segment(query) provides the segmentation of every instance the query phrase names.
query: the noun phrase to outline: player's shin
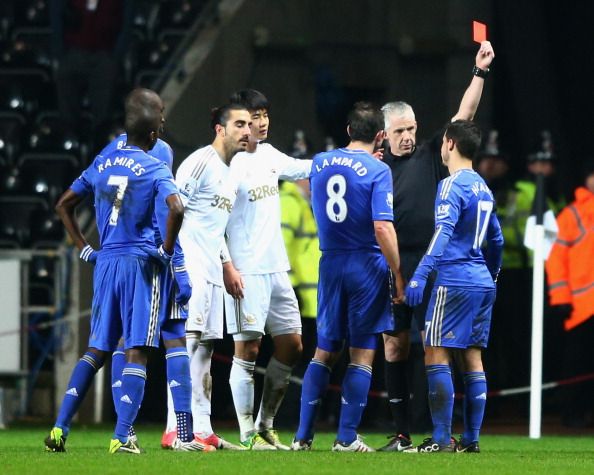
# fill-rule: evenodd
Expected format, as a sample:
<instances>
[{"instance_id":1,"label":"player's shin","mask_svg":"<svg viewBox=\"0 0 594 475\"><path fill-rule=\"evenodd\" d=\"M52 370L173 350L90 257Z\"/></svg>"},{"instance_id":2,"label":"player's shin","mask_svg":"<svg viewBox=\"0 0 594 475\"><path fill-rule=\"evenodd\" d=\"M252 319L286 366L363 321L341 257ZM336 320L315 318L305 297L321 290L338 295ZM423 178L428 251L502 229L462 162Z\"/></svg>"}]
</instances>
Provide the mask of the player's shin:
<instances>
[{"instance_id":1,"label":"player's shin","mask_svg":"<svg viewBox=\"0 0 594 475\"><path fill-rule=\"evenodd\" d=\"M240 441L246 441L255 431L253 415L254 405L254 378L255 362L243 360L234 356L229 381L240 430Z\"/></svg>"},{"instance_id":2,"label":"player's shin","mask_svg":"<svg viewBox=\"0 0 594 475\"><path fill-rule=\"evenodd\" d=\"M450 365L436 364L434 365L426 365L426 369L428 381L428 395L429 403L433 425L433 441L441 445L449 445L451 440L451 426L454 401L454 391Z\"/></svg>"},{"instance_id":3,"label":"player's shin","mask_svg":"<svg viewBox=\"0 0 594 475\"><path fill-rule=\"evenodd\" d=\"M143 399L146 377L146 366L141 364L133 363L127 363L123 371L122 380L121 396L119 403L118 417L115 430L115 437L123 443L127 442L130 430L138 413L141 404Z\"/></svg>"},{"instance_id":4,"label":"player's shin","mask_svg":"<svg viewBox=\"0 0 594 475\"><path fill-rule=\"evenodd\" d=\"M67 389L56 420L55 426L62 429L64 437L67 437L71 421L73 417L76 413L90 386L97 371L103 364L103 359L95 353L88 351L82 356L77 364L74 368L69 381Z\"/></svg>"},{"instance_id":5,"label":"player's shin","mask_svg":"<svg viewBox=\"0 0 594 475\"><path fill-rule=\"evenodd\" d=\"M167 374L168 387L171 393L172 401L174 407L177 430L177 437L183 442L188 442L193 440L193 426L191 412L191 396L190 365L186 347L174 347L166 350Z\"/></svg>"},{"instance_id":6,"label":"player's shin","mask_svg":"<svg viewBox=\"0 0 594 475\"><path fill-rule=\"evenodd\" d=\"M280 362L272 356L267 367L265 376L261 403L256 422L256 427L258 431L262 431L273 428L274 418L278 411L286 393L289 383L289 379L293 368Z\"/></svg>"},{"instance_id":7,"label":"player's shin","mask_svg":"<svg viewBox=\"0 0 594 475\"><path fill-rule=\"evenodd\" d=\"M478 442L480 429L482 424L487 398L487 384L484 372L466 372L464 375L465 393L464 402L464 434L463 432L461 443L468 444L472 442Z\"/></svg>"},{"instance_id":8,"label":"player's shin","mask_svg":"<svg viewBox=\"0 0 594 475\"><path fill-rule=\"evenodd\" d=\"M190 357L190 369L192 384L192 399L191 406L193 418L193 432L198 434L203 438L208 436L213 433L210 419L211 409L212 379L210 374L211 362L213 351L213 342L208 340L206 341L199 341L199 344L194 344L196 341L187 334L187 346Z\"/></svg>"},{"instance_id":9,"label":"player's shin","mask_svg":"<svg viewBox=\"0 0 594 475\"><path fill-rule=\"evenodd\" d=\"M357 437L357 429L360 423L362 415L367 403L367 398L371 382L372 370L371 366L351 363L347 369L343 380L342 391L342 402L337 439L344 444L351 444Z\"/></svg>"},{"instance_id":10,"label":"player's shin","mask_svg":"<svg viewBox=\"0 0 594 475\"><path fill-rule=\"evenodd\" d=\"M301 397L301 403L299 427L295 436L295 440L300 440L307 441L313 439L315 419L319 408L322 402L322 398L329 383L331 368L318 360L312 359L306 371L304 376Z\"/></svg>"}]
</instances>

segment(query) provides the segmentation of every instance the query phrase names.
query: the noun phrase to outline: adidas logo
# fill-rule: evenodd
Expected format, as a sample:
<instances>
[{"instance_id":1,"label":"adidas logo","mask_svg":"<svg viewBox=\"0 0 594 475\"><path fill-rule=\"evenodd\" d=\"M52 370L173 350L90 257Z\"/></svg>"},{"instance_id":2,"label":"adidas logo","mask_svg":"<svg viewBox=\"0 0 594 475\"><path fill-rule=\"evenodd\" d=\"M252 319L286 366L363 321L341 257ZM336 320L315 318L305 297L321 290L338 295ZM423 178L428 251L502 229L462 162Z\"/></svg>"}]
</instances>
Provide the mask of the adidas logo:
<instances>
[{"instance_id":1,"label":"adidas logo","mask_svg":"<svg viewBox=\"0 0 594 475\"><path fill-rule=\"evenodd\" d=\"M486 393L481 393L481 394L475 397L475 399L484 400L488 399L487 398L487 397Z\"/></svg>"},{"instance_id":2,"label":"adidas logo","mask_svg":"<svg viewBox=\"0 0 594 475\"><path fill-rule=\"evenodd\" d=\"M446 339L454 339L456 338L453 332L451 331L450 331L443 337Z\"/></svg>"},{"instance_id":3,"label":"adidas logo","mask_svg":"<svg viewBox=\"0 0 594 475\"><path fill-rule=\"evenodd\" d=\"M344 397L345 396L341 396L341 404L346 405L348 405L348 403Z\"/></svg>"},{"instance_id":4,"label":"adidas logo","mask_svg":"<svg viewBox=\"0 0 594 475\"><path fill-rule=\"evenodd\" d=\"M169 387L172 388L178 387L182 385L181 384L175 380L171 380L170 384L169 382Z\"/></svg>"},{"instance_id":5,"label":"adidas logo","mask_svg":"<svg viewBox=\"0 0 594 475\"><path fill-rule=\"evenodd\" d=\"M72 395L70 396L78 397L78 395L77 391L75 387L68 389L66 392L67 395Z\"/></svg>"},{"instance_id":6,"label":"adidas logo","mask_svg":"<svg viewBox=\"0 0 594 475\"><path fill-rule=\"evenodd\" d=\"M121 397L120 401L123 402L130 404L132 404L132 402L128 395L125 395Z\"/></svg>"},{"instance_id":7,"label":"adidas logo","mask_svg":"<svg viewBox=\"0 0 594 475\"><path fill-rule=\"evenodd\" d=\"M112 385L112 388L118 388L122 386L122 384L121 380L119 380L115 381Z\"/></svg>"},{"instance_id":8,"label":"adidas logo","mask_svg":"<svg viewBox=\"0 0 594 475\"><path fill-rule=\"evenodd\" d=\"M308 402L309 405L319 405L321 403L321 399L319 398L320 399L313 400Z\"/></svg>"}]
</instances>

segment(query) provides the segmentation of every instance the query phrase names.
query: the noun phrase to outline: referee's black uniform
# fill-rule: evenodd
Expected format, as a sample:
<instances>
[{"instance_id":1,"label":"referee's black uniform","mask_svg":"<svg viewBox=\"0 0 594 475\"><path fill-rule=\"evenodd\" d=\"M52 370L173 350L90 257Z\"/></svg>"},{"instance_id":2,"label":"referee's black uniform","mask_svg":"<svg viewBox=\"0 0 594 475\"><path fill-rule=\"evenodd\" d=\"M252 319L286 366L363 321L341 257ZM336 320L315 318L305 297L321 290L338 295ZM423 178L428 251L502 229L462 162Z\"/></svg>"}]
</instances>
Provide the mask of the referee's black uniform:
<instances>
[{"instance_id":1,"label":"referee's black uniform","mask_svg":"<svg viewBox=\"0 0 594 475\"><path fill-rule=\"evenodd\" d=\"M442 140L445 129L439 129L430 140L416 147L411 155L403 157L395 157L390 151L389 143L386 141L382 160L391 168L393 181L393 191L394 223L397 233L401 265L401 274L408 283L426 250L434 233L434 210L437 187L440 180L449 176L448 169L442 164L441 153ZM434 280L430 278L427 284L422 304L413 308L403 304L394 306L395 332L411 328L411 320L414 315L418 330L423 330L425 315Z\"/></svg>"}]
</instances>

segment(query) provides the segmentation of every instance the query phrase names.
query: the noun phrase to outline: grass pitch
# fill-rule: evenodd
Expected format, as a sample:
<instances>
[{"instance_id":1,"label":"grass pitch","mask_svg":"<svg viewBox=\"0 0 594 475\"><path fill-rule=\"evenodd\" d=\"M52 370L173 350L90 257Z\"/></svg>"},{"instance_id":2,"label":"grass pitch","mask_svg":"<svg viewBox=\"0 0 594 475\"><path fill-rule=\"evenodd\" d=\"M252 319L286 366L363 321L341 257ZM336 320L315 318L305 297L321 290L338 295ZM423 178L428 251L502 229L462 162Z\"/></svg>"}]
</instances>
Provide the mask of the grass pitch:
<instances>
[{"instance_id":1,"label":"grass pitch","mask_svg":"<svg viewBox=\"0 0 594 475\"><path fill-rule=\"evenodd\" d=\"M357 473L374 475L385 474L439 474L443 473L462 474L470 473L485 474L594 474L594 437L545 437L539 440L531 440L523 436L482 436L481 441L481 454L330 453L334 434L322 433L316 435L313 452L245 452L219 451L212 453L179 453L160 449L161 427L141 426L137 428L140 442L146 453L138 456L121 454L111 455L106 452L112 432L110 427L82 427L75 424L67 443L67 454L46 453L42 442L50 427L18 428L0 431L0 474L50 474L54 475L119 474L206 474L210 475L227 474L337 474L344 475ZM366 434L365 441L377 448L386 442L383 434ZM232 441L237 441L237 433L223 430L220 434ZM282 432L281 439L286 443L290 442L292 434ZM416 444L422 442L422 435L413 438Z\"/></svg>"}]
</instances>

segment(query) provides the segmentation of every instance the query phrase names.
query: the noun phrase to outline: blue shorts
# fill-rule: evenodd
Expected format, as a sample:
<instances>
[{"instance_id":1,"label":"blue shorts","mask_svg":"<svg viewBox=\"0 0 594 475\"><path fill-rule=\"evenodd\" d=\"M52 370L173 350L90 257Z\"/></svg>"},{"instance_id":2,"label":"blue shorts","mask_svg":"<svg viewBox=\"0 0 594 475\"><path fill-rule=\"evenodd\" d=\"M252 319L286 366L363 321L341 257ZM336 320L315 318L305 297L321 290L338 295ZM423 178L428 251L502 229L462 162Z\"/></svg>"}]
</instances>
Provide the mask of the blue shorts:
<instances>
[{"instance_id":1,"label":"blue shorts","mask_svg":"<svg viewBox=\"0 0 594 475\"><path fill-rule=\"evenodd\" d=\"M455 287L440 286L434 287L425 320L425 342L427 346L459 348L478 347L486 348L488 342L493 304L495 303L496 289L466 289Z\"/></svg>"},{"instance_id":2,"label":"blue shorts","mask_svg":"<svg viewBox=\"0 0 594 475\"><path fill-rule=\"evenodd\" d=\"M317 330L319 335L328 340L341 340L350 339L350 335L368 335L380 333L393 328L393 319L390 306L390 288L388 264L381 253L362 251L346 253L327 253L322 255L319 270Z\"/></svg>"},{"instance_id":3,"label":"blue shorts","mask_svg":"<svg viewBox=\"0 0 594 475\"><path fill-rule=\"evenodd\" d=\"M168 268L163 270L162 275L162 295L165 296L161 308L160 320L162 323L170 319L173 320L181 320L185 321L188 317L188 306L182 307L175 302L176 286L173 273L170 268Z\"/></svg>"},{"instance_id":4,"label":"blue shorts","mask_svg":"<svg viewBox=\"0 0 594 475\"><path fill-rule=\"evenodd\" d=\"M162 267L145 257L122 253L105 255L98 258L94 272L91 330L89 346L104 351L115 351L119 339L123 336L125 349L144 346L159 347L161 304L161 287Z\"/></svg>"}]
</instances>

